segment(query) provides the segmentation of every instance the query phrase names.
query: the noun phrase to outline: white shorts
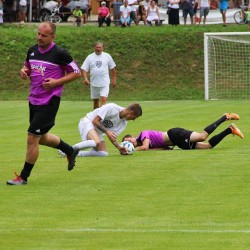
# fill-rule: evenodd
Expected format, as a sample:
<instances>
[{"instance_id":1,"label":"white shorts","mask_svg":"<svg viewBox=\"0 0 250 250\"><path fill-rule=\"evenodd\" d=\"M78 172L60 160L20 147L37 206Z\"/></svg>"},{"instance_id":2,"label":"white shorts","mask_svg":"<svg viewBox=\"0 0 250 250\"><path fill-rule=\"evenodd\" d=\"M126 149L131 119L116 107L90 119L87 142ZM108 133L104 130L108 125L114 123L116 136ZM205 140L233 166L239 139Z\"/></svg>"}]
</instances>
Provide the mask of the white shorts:
<instances>
[{"instance_id":1,"label":"white shorts","mask_svg":"<svg viewBox=\"0 0 250 250\"><path fill-rule=\"evenodd\" d=\"M91 89L90 87L91 93L91 99L98 99L102 96L104 97L108 97L109 91L109 85L102 87L96 87L91 85Z\"/></svg>"},{"instance_id":2,"label":"white shorts","mask_svg":"<svg viewBox=\"0 0 250 250\"><path fill-rule=\"evenodd\" d=\"M153 16L148 16L147 19L147 21L151 22L157 20L159 21L159 19L158 15L151 15Z\"/></svg>"},{"instance_id":3,"label":"white shorts","mask_svg":"<svg viewBox=\"0 0 250 250\"><path fill-rule=\"evenodd\" d=\"M87 136L90 130L95 129L94 125L93 125L92 121L91 121L87 118L86 117L81 119L78 125L78 129L80 134L80 136L83 141L88 140ZM100 131L96 130L97 133L99 137L100 141L104 141L102 134Z\"/></svg>"}]
</instances>

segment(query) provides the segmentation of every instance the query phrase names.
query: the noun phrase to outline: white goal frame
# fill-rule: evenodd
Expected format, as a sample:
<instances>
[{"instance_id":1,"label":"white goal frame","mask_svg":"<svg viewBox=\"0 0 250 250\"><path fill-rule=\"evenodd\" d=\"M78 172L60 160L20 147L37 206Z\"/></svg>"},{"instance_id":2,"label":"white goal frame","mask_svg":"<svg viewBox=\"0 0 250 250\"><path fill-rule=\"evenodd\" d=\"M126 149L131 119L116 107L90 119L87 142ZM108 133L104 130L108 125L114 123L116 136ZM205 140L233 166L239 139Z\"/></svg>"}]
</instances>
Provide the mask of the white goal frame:
<instances>
[{"instance_id":1,"label":"white goal frame","mask_svg":"<svg viewBox=\"0 0 250 250\"><path fill-rule=\"evenodd\" d=\"M204 33L204 68L205 96L205 100L232 99L250 99L250 67L247 67L247 64L250 64L250 32L218 32L214 33ZM227 63L225 64L222 63L222 66L219 70L219 60L217 60L217 57L223 58L223 55L228 56ZM218 75L222 79L224 75L225 87L225 92L227 94L223 98L223 84L224 83L220 84ZM225 41L225 45L220 45L223 51L221 52L220 56L216 56L219 51L216 44L221 43ZM228 66L228 72L235 66L239 67L239 70L236 69L236 75L233 71L232 73L225 73ZM229 48L231 43L234 51L226 51L227 47L227 43ZM238 79L240 81L242 77L249 77L246 79L244 79L244 83L240 82L238 84ZM231 74L231 78L228 80L226 79L228 74ZM244 58L244 55L249 51L249 56ZM246 69L241 69L241 65L243 67L246 62ZM239 93L234 89L237 89L237 83L239 87ZM238 58L238 61L236 60L238 63L235 62L235 58ZM246 46L245 51L244 50L243 46ZM242 48L243 52L239 50Z\"/></svg>"}]
</instances>

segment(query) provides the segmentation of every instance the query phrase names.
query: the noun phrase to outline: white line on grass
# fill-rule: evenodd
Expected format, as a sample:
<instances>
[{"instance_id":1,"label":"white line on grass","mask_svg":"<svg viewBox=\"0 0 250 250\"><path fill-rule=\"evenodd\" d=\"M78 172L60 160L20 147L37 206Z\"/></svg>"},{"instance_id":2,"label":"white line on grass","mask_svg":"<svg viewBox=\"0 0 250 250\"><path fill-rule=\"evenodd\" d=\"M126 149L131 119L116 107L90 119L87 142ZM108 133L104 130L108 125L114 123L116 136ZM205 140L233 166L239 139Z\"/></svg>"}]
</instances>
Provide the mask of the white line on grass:
<instances>
[{"instance_id":1,"label":"white line on grass","mask_svg":"<svg viewBox=\"0 0 250 250\"><path fill-rule=\"evenodd\" d=\"M0 232L9 232L24 231L28 231L49 232L98 232L109 233L107 232L118 233L215 233L219 234L226 233L242 233L249 234L250 230L246 230L226 229L222 230L210 229L193 229L195 230L189 229L118 229L106 228L108 229L102 228L43 228L17 228L15 229L0 229Z\"/></svg>"}]
</instances>

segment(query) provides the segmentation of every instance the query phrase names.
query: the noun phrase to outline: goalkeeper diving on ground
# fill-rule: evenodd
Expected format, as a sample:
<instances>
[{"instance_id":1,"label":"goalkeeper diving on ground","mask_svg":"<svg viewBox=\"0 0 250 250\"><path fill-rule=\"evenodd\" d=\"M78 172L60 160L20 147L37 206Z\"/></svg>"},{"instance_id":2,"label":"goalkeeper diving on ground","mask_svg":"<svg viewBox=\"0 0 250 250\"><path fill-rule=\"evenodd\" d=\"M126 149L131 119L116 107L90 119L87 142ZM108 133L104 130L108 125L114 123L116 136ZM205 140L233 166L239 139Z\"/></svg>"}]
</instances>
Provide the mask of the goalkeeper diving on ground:
<instances>
[{"instance_id":1,"label":"goalkeeper diving on ground","mask_svg":"<svg viewBox=\"0 0 250 250\"><path fill-rule=\"evenodd\" d=\"M225 130L214 136L207 142L204 142L213 131L221 124L226 121L233 120L239 120L239 115L234 113L225 113L222 117L205 128L203 132L198 132L187 130L183 128L172 128L165 132L153 130L145 130L140 133L136 138L131 135L125 135L121 141L130 141L134 146L136 151L153 149L164 150L173 149L176 145L181 149L187 150L198 149L211 149L213 148L224 139L227 135L232 134L243 138L244 136L238 127L234 124L229 125Z\"/></svg>"},{"instance_id":2,"label":"goalkeeper diving on ground","mask_svg":"<svg viewBox=\"0 0 250 250\"><path fill-rule=\"evenodd\" d=\"M213 148L224 139L227 135L232 134L243 138L244 136L238 127L234 124L230 124L225 130L214 136L207 142L204 142L213 131L221 124L226 121L235 120L239 120L239 115L234 113L225 113L222 117L205 128L203 132L198 132L187 130L183 128L174 128L170 129L166 132L159 131L155 130L143 130L136 138L128 134L123 137L122 141L130 141L134 146L136 151L143 150L147 150L151 149L160 150L170 150L177 146L182 149L186 150L197 149L211 149ZM80 151L78 155L82 157L93 156L108 156L108 154L91 154L95 151L94 147L91 151ZM65 154L58 150L59 156L65 157Z\"/></svg>"}]
</instances>

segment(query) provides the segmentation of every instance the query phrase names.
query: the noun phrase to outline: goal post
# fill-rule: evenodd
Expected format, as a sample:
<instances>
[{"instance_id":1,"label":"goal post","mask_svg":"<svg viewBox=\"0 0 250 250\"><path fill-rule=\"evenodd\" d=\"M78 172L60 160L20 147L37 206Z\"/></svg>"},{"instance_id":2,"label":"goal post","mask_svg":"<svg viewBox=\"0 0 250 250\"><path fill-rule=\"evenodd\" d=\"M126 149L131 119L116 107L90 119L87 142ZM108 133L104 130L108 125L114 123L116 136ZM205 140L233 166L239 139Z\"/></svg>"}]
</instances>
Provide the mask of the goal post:
<instances>
[{"instance_id":1,"label":"goal post","mask_svg":"<svg viewBox=\"0 0 250 250\"><path fill-rule=\"evenodd\" d=\"M218 32L216 33L204 33L204 70L205 92L205 100L213 100L226 99L224 100L250 99L250 32Z\"/></svg>"}]
</instances>

